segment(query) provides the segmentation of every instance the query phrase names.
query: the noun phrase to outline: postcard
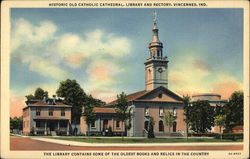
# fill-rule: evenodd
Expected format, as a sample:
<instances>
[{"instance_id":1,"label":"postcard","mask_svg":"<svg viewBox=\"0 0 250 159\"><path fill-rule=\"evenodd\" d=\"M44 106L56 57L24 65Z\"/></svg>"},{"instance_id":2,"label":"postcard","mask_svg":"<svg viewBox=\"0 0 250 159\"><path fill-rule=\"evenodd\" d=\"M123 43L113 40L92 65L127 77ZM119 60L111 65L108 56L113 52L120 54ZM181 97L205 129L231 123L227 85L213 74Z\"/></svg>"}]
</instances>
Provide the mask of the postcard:
<instances>
[{"instance_id":1,"label":"postcard","mask_svg":"<svg viewBox=\"0 0 250 159\"><path fill-rule=\"evenodd\" d=\"M1 143L1 158L7 159L12 158L195 158L249 158L249 1L146 1L142 1L3 1L1 11Z\"/></svg>"}]
</instances>

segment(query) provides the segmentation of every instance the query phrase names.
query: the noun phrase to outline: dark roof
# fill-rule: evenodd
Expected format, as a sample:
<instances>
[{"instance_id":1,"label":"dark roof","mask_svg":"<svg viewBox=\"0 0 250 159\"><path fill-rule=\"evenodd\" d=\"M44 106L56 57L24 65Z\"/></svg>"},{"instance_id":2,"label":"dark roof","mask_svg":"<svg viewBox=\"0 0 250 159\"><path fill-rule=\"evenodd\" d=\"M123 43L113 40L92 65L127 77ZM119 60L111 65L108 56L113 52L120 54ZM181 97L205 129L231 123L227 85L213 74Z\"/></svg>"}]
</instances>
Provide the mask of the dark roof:
<instances>
[{"instance_id":1,"label":"dark roof","mask_svg":"<svg viewBox=\"0 0 250 159\"><path fill-rule=\"evenodd\" d=\"M116 113L115 109L113 108L107 108L99 107L95 107L94 110L95 113L112 113L112 114Z\"/></svg>"},{"instance_id":2,"label":"dark roof","mask_svg":"<svg viewBox=\"0 0 250 159\"><path fill-rule=\"evenodd\" d=\"M34 120L71 120L64 117L43 117L37 116L39 117L35 117Z\"/></svg>"},{"instance_id":3,"label":"dark roof","mask_svg":"<svg viewBox=\"0 0 250 159\"><path fill-rule=\"evenodd\" d=\"M28 107L66 107L70 108L73 106L67 105L65 104L60 101L61 102L55 101L57 102L46 102L42 100L30 100L26 101L27 106L24 108L22 109L26 109Z\"/></svg>"},{"instance_id":4,"label":"dark roof","mask_svg":"<svg viewBox=\"0 0 250 159\"><path fill-rule=\"evenodd\" d=\"M243 130L243 126L242 125L238 125L236 126L235 126L231 129L234 130Z\"/></svg>"},{"instance_id":5,"label":"dark roof","mask_svg":"<svg viewBox=\"0 0 250 159\"><path fill-rule=\"evenodd\" d=\"M203 96L217 96L221 97L221 95L220 94L212 93L199 93L201 94L196 94L192 95L192 97Z\"/></svg>"},{"instance_id":6,"label":"dark roof","mask_svg":"<svg viewBox=\"0 0 250 159\"><path fill-rule=\"evenodd\" d=\"M183 100L180 96L175 93L164 87L161 86L152 90L148 91L145 90L134 93L127 95L127 100L130 101L149 101L151 100L141 99L140 98L144 96L152 93L156 91L161 90L172 96L176 101L175 102L178 103L182 103L183 101ZM117 104L117 100L115 100L111 102L106 105L109 106ZM175 101L168 101L170 102L174 102Z\"/></svg>"}]
</instances>

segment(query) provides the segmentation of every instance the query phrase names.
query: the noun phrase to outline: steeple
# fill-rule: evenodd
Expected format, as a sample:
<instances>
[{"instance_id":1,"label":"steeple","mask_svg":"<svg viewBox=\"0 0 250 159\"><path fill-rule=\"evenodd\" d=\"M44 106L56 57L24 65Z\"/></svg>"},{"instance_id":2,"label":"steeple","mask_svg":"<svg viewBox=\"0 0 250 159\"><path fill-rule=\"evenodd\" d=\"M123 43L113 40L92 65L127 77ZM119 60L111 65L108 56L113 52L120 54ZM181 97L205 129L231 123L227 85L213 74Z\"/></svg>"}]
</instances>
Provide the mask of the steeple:
<instances>
[{"instance_id":1,"label":"steeple","mask_svg":"<svg viewBox=\"0 0 250 159\"><path fill-rule=\"evenodd\" d=\"M153 16L153 30L152 28L153 36L152 40L149 44L150 57L151 56L153 58L158 58L158 59L162 58L162 52L163 44L160 42L158 32L159 30L157 24L157 15L156 11L154 11Z\"/></svg>"},{"instance_id":2,"label":"steeple","mask_svg":"<svg viewBox=\"0 0 250 159\"><path fill-rule=\"evenodd\" d=\"M151 41L148 46L150 54L150 57L146 59L145 63L145 80L146 90L152 90L158 87L162 86L166 88L167 88L168 84L168 79L167 75L168 63L167 56L163 57L163 50L162 52L163 46L162 42L160 42L159 37L159 30L157 24L157 15L156 11L154 11L153 16L153 26L152 30L153 34L153 37Z\"/></svg>"},{"instance_id":3,"label":"steeple","mask_svg":"<svg viewBox=\"0 0 250 159\"><path fill-rule=\"evenodd\" d=\"M158 34L157 19L157 15L156 11L154 11L153 16L153 30L152 28L153 33L153 37L152 42L160 42L159 39Z\"/></svg>"}]
</instances>

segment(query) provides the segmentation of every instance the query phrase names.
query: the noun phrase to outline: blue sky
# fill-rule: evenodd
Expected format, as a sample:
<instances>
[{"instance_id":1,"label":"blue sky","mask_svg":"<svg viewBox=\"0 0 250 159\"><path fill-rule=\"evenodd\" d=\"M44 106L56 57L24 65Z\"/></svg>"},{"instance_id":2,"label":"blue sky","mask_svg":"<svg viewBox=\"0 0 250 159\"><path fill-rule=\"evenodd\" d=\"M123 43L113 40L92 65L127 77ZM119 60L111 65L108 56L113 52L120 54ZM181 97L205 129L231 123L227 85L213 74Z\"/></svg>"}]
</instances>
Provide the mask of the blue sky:
<instances>
[{"instance_id":1,"label":"blue sky","mask_svg":"<svg viewBox=\"0 0 250 159\"><path fill-rule=\"evenodd\" d=\"M148 45L152 37L152 14L155 9L90 9L36 8L13 8L11 12L11 40L10 87L12 96L22 98L26 95L34 92L35 88L40 87L48 91L51 96L55 93L60 81L67 79L76 79L87 93L91 93L96 97L107 101L113 99L117 93L124 92L128 94L145 89L144 82L144 60L149 56ZM202 93L206 92L222 94L225 99L235 90L242 89L243 75L243 19L243 9L187 9L161 8L157 9L158 17L159 37L164 46L164 55L168 55L169 63L169 89L180 94Z\"/></svg>"}]
</instances>

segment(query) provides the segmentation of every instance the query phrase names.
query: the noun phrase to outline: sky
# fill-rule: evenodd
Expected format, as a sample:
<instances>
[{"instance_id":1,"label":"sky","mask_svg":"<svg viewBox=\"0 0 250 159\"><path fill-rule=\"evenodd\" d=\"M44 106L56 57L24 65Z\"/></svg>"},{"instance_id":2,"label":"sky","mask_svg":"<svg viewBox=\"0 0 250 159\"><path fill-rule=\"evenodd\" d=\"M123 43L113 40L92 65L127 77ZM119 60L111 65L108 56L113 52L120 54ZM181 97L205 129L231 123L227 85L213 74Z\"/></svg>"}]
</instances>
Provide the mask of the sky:
<instances>
[{"instance_id":1,"label":"sky","mask_svg":"<svg viewBox=\"0 0 250 159\"><path fill-rule=\"evenodd\" d=\"M118 9L114 8L73 8L11 8L11 29L10 90L11 94L10 105L10 111L12 117L21 115L22 109L25 105L25 95L33 94L36 88L40 87L49 92L49 96L54 95L59 86L60 81L68 79L76 79L86 93L107 102L114 100L117 94L124 92L128 94L140 91L145 89L145 82L144 61L149 56L148 45L152 38L153 19L152 14L155 9L151 8ZM243 10L234 8L196 9L156 8L158 16L159 39L163 44L163 53L169 59L168 71L169 89L181 95L203 93L219 93L223 99L228 99L235 90L243 90Z\"/></svg>"}]
</instances>

